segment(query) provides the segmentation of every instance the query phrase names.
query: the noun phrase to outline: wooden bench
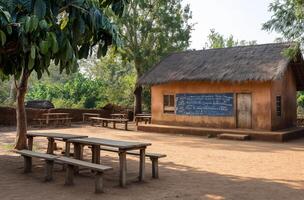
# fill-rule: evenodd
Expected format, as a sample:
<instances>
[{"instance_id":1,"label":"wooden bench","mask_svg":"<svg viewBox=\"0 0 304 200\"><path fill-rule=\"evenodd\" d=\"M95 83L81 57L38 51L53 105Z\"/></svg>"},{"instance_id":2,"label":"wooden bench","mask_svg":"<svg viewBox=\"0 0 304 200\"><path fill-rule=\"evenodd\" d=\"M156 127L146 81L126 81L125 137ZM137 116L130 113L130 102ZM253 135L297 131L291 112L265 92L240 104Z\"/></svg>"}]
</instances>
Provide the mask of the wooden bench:
<instances>
[{"instance_id":1,"label":"wooden bench","mask_svg":"<svg viewBox=\"0 0 304 200\"><path fill-rule=\"evenodd\" d=\"M94 117L90 117L92 127L93 125L94 127L95 122L101 124L103 128L104 127L108 127L108 123L113 123L113 127L115 130L116 126L116 123L121 123L125 124L125 130L128 130L128 119L116 119L106 118Z\"/></svg>"},{"instance_id":2,"label":"wooden bench","mask_svg":"<svg viewBox=\"0 0 304 200\"><path fill-rule=\"evenodd\" d=\"M14 151L24 157L24 173L28 173L32 171L32 159L33 157L43 159L45 160L45 176L44 180L47 181L51 181L53 178L52 173L53 175L53 171L54 161L55 160L57 156L54 156L54 155L37 152L32 151L28 150L16 150L18 151Z\"/></svg>"},{"instance_id":3,"label":"wooden bench","mask_svg":"<svg viewBox=\"0 0 304 200\"><path fill-rule=\"evenodd\" d=\"M103 174L105 171L112 170L112 167L110 167L98 164L88 162L71 158L67 157L59 157L55 160L67 165L66 169L65 184L66 185L73 185L74 183L74 175L75 167L84 167L92 170L96 172L95 175L95 193L99 193L103 192Z\"/></svg>"},{"instance_id":4,"label":"wooden bench","mask_svg":"<svg viewBox=\"0 0 304 200\"><path fill-rule=\"evenodd\" d=\"M158 161L159 158L167 157L166 156L165 154L153 153L146 153L145 156L150 158L150 159L152 163L152 177L157 179L158 178L159 178ZM119 150L115 148L101 146L100 149L101 150L117 153L119 153ZM136 156L140 156L140 153L136 151L127 151L127 154Z\"/></svg>"}]
</instances>

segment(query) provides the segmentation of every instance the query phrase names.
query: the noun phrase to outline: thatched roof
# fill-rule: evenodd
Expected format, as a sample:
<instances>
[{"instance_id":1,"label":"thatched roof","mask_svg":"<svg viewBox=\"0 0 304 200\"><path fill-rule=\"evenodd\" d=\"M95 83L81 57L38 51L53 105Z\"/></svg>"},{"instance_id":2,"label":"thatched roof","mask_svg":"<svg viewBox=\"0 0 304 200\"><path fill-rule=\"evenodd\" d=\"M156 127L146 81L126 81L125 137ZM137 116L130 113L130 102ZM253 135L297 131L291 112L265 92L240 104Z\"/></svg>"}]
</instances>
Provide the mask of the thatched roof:
<instances>
[{"instance_id":1,"label":"thatched roof","mask_svg":"<svg viewBox=\"0 0 304 200\"><path fill-rule=\"evenodd\" d=\"M214 82L225 81L235 82L250 81L268 81L280 79L284 74L288 66L292 61L290 60L282 54L283 50L290 47L291 43L276 43L272 44L256 45L227 48L202 50L196 51L188 51L170 54L140 78L138 83L141 85L150 85L181 81L210 81ZM302 90L304 87L304 66L303 64L296 68L301 75L297 80L297 84ZM301 63L303 63L302 56L301 59Z\"/></svg>"}]
</instances>

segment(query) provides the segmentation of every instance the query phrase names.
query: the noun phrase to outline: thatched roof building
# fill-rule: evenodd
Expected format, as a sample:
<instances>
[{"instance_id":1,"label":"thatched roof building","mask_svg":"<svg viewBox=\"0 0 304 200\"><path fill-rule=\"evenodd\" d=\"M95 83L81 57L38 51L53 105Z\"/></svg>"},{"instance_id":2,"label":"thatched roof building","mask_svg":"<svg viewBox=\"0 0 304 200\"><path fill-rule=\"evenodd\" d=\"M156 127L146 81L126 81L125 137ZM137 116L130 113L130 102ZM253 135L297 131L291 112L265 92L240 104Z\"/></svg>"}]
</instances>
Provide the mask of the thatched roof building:
<instances>
[{"instance_id":1,"label":"thatched roof building","mask_svg":"<svg viewBox=\"0 0 304 200\"><path fill-rule=\"evenodd\" d=\"M146 85L152 85L151 89L152 97L151 101L152 123L157 124L176 125L221 128L237 128L261 130L270 130L286 129L295 125L297 105L296 99L297 91L304 90L304 64L302 56L300 52L296 59L290 59L283 55L284 50L289 48L292 44L290 43L277 43L275 44L267 44L195 51L188 51L177 53L173 53L165 58L139 79L139 84Z\"/></svg>"},{"instance_id":2,"label":"thatched roof building","mask_svg":"<svg viewBox=\"0 0 304 200\"><path fill-rule=\"evenodd\" d=\"M214 82L225 81L239 82L246 81L268 81L281 79L288 67L293 61L283 55L283 51L291 46L291 43L276 43L270 44L245 46L226 48L213 49L194 51L188 51L170 54L139 79L139 84L146 85L150 85L181 81L210 81ZM304 68L295 64L291 66L296 75L297 88L300 90L304 89ZM300 60L302 63L302 57L300 56Z\"/></svg>"}]
</instances>

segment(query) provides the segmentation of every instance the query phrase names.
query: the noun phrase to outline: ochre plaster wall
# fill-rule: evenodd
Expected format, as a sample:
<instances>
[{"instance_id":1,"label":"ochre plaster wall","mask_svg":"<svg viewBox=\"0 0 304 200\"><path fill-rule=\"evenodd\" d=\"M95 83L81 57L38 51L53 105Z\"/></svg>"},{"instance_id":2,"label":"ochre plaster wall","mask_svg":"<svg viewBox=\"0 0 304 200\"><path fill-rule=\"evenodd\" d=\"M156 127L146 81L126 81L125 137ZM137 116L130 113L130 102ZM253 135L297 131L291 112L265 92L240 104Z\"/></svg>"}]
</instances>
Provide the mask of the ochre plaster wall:
<instances>
[{"instance_id":1,"label":"ochre plaster wall","mask_svg":"<svg viewBox=\"0 0 304 200\"><path fill-rule=\"evenodd\" d=\"M196 82L177 82L175 83L171 83L152 86L152 123L174 125L221 128L236 128L236 112L234 112L234 116L225 117L203 116L191 116L185 115L165 114L163 111L163 95L166 94L189 93L252 93L252 129L261 130L270 130L273 128L271 122L272 122L271 113L271 99L272 95L271 90L272 82L260 82L232 83L224 82L218 83ZM236 102L236 96L233 101Z\"/></svg>"}]
</instances>

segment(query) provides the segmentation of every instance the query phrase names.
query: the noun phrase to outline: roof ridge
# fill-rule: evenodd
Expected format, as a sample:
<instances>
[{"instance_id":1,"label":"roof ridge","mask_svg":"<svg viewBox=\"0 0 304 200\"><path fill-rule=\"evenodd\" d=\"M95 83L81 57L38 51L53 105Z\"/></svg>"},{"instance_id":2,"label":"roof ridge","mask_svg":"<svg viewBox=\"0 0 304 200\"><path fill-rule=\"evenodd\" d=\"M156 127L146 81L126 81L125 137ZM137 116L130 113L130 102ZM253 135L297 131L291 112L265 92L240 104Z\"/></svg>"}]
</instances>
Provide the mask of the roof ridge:
<instances>
[{"instance_id":1,"label":"roof ridge","mask_svg":"<svg viewBox=\"0 0 304 200\"><path fill-rule=\"evenodd\" d=\"M249 45L244 45L229 47L216 48L202 49L197 50L193 49L191 49L184 51L177 52L173 52L169 55L175 54L179 54L193 52L211 51L219 50L223 50L237 48L244 48L251 47L262 46L279 45L291 45L295 43L296 42L293 41L289 42L283 42L277 43L273 42L273 43L255 44Z\"/></svg>"}]
</instances>

